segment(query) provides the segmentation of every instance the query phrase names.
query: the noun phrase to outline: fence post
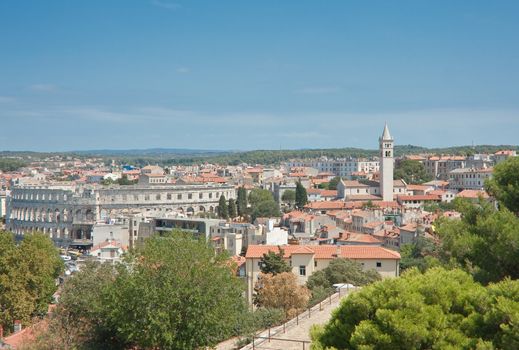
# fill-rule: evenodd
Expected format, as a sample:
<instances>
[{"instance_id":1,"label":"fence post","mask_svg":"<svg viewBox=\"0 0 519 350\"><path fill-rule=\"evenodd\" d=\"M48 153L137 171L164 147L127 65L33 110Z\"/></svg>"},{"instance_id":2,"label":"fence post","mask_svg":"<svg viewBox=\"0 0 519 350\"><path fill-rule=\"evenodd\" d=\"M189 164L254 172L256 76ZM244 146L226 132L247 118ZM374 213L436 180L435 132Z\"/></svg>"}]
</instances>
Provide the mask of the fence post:
<instances>
[{"instance_id":1,"label":"fence post","mask_svg":"<svg viewBox=\"0 0 519 350\"><path fill-rule=\"evenodd\" d=\"M309 318L311 317L311 307L308 308Z\"/></svg>"},{"instance_id":2,"label":"fence post","mask_svg":"<svg viewBox=\"0 0 519 350\"><path fill-rule=\"evenodd\" d=\"M296 325L298 325L298 313L296 316Z\"/></svg>"},{"instance_id":3,"label":"fence post","mask_svg":"<svg viewBox=\"0 0 519 350\"><path fill-rule=\"evenodd\" d=\"M330 293L329 298L329 303L331 306L331 299L332 295Z\"/></svg>"},{"instance_id":4,"label":"fence post","mask_svg":"<svg viewBox=\"0 0 519 350\"><path fill-rule=\"evenodd\" d=\"M287 322L283 323L283 333L286 333L286 323Z\"/></svg>"},{"instance_id":5,"label":"fence post","mask_svg":"<svg viewBox=\"0 0 519 350\"><path fill-rule=\"evenodd\" d=\"M304 341L302 342L303 346L303 350L305 350L305 342Z\"/></svg>"},{"instance_id":6,"label":"fence post","mask_svg":"<svg viewBox=\"0 0 519 350\"><path fill-rule=\"evenodd\" d=\"M319 310L322 311L322 302L320 302L319 305Z\"/></svg>"},{"instance_id":7,"label":"fence post","mask_svg":"<svg viewBox=\"0 0 519 350\"><path fill-rule=\"evenodd\" d=\"M271 329L269 326L268 331L268 340L270 343L271 339Z\"/></svg>"},{"instance_id":8,"label":"fence post","mask_svg":"<svg viewBox=\"0 0 519 350\"><path fill-rule=\"evenodd\" d=\"M255 350L255 337L253 334L252 345L252 349Z\"/></svg>"}]
</instances>

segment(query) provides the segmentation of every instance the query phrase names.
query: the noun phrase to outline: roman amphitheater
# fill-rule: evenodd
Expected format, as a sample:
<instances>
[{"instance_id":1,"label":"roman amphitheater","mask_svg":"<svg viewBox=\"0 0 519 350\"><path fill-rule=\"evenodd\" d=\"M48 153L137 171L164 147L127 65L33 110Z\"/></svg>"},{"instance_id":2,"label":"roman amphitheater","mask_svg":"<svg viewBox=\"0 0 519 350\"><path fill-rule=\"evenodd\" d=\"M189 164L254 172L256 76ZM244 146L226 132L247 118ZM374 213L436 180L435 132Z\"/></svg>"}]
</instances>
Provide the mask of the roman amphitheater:
<instances>
[{"instance_id":1,"label":"roman amphitheater","mask_svg":"<svg viewBox=\"0 0 519 350\"><path fill-rule=\"evenodd\" d=\"M49 234L55 241L81 242L90 240L92 227L95 223L124 213L143 212L153 216L153 212L166 211L181 213L188 216L201 212L216 212L220 196L224 195L226 199L235 198L235 188L230 185L172 185L134 185L124 186L80 185L48 184L46 185L20 185L12 188L11 196L7 206L7 228L19 235L33 231L39 231Z\"/></svg>"}]
</instances>

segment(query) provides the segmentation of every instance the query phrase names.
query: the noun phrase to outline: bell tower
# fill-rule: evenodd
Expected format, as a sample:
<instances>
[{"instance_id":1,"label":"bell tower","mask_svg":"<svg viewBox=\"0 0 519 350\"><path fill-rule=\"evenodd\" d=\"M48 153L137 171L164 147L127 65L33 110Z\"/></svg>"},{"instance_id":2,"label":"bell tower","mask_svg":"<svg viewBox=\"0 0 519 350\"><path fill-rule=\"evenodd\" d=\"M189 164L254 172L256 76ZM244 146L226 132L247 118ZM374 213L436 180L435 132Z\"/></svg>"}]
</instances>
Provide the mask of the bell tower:
<instances>
[{"instance_id":1,"label":"bell tower","mask_svg":"<svg viewBox=\"0 0 519 350\"><path fill-rule=\"evenodd\" d=\"M394 141L390 134L388 127L386 122L384 127L383 134L379 139L380 157L380 192L383 201L393 201L393 182L394 160Z\"/></svg>"}]
</instances>

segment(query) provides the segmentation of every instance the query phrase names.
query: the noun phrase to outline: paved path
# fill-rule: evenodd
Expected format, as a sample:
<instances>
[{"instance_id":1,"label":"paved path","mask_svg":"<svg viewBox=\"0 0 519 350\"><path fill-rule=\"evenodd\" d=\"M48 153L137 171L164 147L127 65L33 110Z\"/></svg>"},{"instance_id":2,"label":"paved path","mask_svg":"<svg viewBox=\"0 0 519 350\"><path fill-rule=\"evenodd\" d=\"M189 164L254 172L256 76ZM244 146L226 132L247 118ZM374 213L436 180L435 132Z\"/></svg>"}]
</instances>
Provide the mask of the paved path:
<instances>
[{"instance_id":1,"label":"paved path","mask_svg":"<svg viewBox=\"0 0 519 350\"><path fill-rule=\"evenodd\" d=\"M283 339L300 340L310 342L310 329L313 325L326 323L331 318L331 313L339 304L340 300L349 293L342 292L340 299L337 293L330 304L328 298L323 302L321 312L318 305L313 307L309 316L308 311L299 316L297 322L296 319L288 321L284 332L282 326L271 329L271 337ZM260 339L255 340L255 349L270 350L299 350L303 349L303 344L299 343L279 340L271 340L271 341ZM215 348L218 350L229 350L234 349L235 340L230 340L220 344ZM268 331L265 331L258 335L264 337L268 337ZM252 349L252 345L250 344L241 349L248 350ZM305 349L308 350L310 348L309 343L305 343Z\"/></svg>"}]
</instances>

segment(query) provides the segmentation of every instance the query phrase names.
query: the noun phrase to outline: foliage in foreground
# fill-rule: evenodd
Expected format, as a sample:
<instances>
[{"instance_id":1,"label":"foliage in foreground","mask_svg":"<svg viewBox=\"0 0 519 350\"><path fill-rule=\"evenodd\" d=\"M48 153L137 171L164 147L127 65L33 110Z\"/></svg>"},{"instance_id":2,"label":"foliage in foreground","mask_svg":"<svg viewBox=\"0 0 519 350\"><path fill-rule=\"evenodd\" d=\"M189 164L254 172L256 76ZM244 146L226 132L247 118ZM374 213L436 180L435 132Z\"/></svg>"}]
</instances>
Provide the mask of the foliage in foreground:
<instances>
[{"instance_id":1,"label":"foliage in foreground","mask_svg":"<svg viewBox=\"0 0 519 350\"><path fill-rule=\"evenodd\" d=\"M364 271L360 263L344 258L339 258L331 261L327 267L321 270L314 272L308 279L307 286L312 293L312 297L310 301L310 305L318 303L334 292L333 284L346 283L356 286L363 286L381 279L380 274L374 270Z\"/></svg>"},{"instance_id":2,"label":"foliage in foreground","mask_svg":"<svg viewBox=\"0 0 519 350\"><path fill-rule=\"evenodd\" d=\"M519 215L519 157L511 157L505 161L496 165L493 173L493 177L485 182L485 187L489 193L495 197L500 203L511 211Z\"/></svg>"},{"instance_id":3,"label":"foliage in foreground","mask_svg":"<svg viewBox=\"0 0 519 350\"><path fill-rule=\"evenodd\" d=\"M196 240L183 232L174 232L171 236L153 237L147 240L143 249L127 257L125 263L114 267L108 265L87 267L66 282L59 306L49 328L60 330L64 334L74 334L66 342L50 344L43 339L41 349L97 349L101 348L120 349L130 348L143 349L195 349L213 345L236 334L241 329L240 320L247 313L243 295L243 284L232 272L226 255L215 255L214 249L204 240Z\"/></svg>"},{"instance_id":4,"label":"foliage in foreground","mask_svg":"<svg viewBox=\"0 0 519 350\"><path fill-rule=\"evenodd\" d=\"M442 268L433 268L422 274L416 269L412 269L399 278L386 280L367 286L345 299L339 308L335 310L329 323L324 326L316 327L312 330L313 350L333 349L519 349L519 282L508 279L485 287L475 282L469 274L458 269L448 271Z\"/></svg>"},{"instance_id":5,"label":"foliage in foreground","mask_svg":"<svg viewBox=\"0 0 519 350\"><path fill-rule=\"evenodd\" d=\"M48 305L52 300L52 296L57 289L56 279L63 269L63 263L56 248L49 237L38 233L26 234L20 245L16 245L12 232L0 231L0 327L4 328L5 335L11 332L15 320L21 320L23 325L27 325L33 316L41 316L47 313Z\"/></svg>"},{"instance_id":6,"label":"foliage in foreground","mask_svg":"<svg viewBox=\"0 0 519 350\"><path fill-rule=\"evenodd\" d=\"M472 274L476 280L482 283L496 282L508 277L515 279L519 278L519 218L505 208L495 209L487 202L482 200L475 204L465 201L458 201L456 209L462 213L462 220L441 219L437 224L437 232L441 238L440 255L441 261L448 265L456 264Z\"/></svg>"}]
</instances>

